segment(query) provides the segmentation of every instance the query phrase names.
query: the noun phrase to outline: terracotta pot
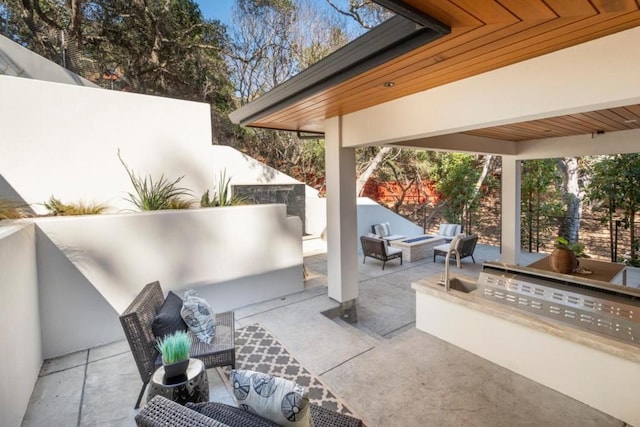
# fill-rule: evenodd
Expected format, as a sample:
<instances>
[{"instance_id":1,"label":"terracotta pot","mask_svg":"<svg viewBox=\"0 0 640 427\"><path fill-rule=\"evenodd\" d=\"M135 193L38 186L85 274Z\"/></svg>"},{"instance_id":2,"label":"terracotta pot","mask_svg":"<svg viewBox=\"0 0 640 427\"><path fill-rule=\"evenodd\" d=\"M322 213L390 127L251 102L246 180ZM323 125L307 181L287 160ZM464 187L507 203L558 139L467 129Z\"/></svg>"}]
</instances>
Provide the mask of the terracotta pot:
<instances>
[{"instance_id":1,"label":"terracotta pot","mask_svg":"<svg viewBox=\"0 0 640 427\"><path fill-rule=\"evenodd\" d=\"M180 376L185 375L189 365L189 359L187 359L182 361L171 364L163 364L166 378L174 378Z\"/></svg>"},{"instance_id":2,"label":"terracotta pot","mask_svg":"<svg viewBox=\"0 0 640 427\"><path fill-rule=\"evenodd\" d=\"M574 272L578 265L578 261L575 255L571 250L563 248L556 248L551 254L549 258L550 265L553 270L557 272L564 274Z\"/></svg>"}]
</instances>

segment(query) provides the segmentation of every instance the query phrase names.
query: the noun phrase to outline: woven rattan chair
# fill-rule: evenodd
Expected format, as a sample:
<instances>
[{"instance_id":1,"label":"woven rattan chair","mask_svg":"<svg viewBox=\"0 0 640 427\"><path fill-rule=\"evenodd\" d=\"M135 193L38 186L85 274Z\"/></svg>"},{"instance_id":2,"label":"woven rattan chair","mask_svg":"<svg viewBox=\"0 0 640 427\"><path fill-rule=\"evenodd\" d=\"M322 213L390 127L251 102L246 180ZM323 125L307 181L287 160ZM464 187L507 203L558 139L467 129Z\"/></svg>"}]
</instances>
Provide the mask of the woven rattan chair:
<instances>
[{"instance_id":1,"label":"woven rattan chair","mask_svg":"<svg viewBox=\"0 0 640 427\"><path fill-rule=\"evenodd\" d=\"M186 407L160 396L155 396L136 417L137 426L147 427L166 426L209 426L218 427L222 426L235 427L277 427L277 424L236 407L221 403L213 402L194 404L187 403ZM359 419L311 404L310 409L314 427L360 427L364 424Z\"/></svg>"},{"instance_id":2,"label":"woven rattan chair","mask_svg":"<svg viewBox=\"0 0 640 427\"><path fill-rule=\"evenodd\" d=\"M151 326L156 315L164 300L163 292L158 281L146 285L122 314L120 320L143 383L143 385L135 405L137 410L147 385L159 364L159 354L156 346L156 339L152 332ZM234 313L230 312L216 314L216 336L210 345L202 342L192 335L192 345L189 356L202 360L206 368L231 365L235 369L235 346Z\"/></svg>"}]
</instances>

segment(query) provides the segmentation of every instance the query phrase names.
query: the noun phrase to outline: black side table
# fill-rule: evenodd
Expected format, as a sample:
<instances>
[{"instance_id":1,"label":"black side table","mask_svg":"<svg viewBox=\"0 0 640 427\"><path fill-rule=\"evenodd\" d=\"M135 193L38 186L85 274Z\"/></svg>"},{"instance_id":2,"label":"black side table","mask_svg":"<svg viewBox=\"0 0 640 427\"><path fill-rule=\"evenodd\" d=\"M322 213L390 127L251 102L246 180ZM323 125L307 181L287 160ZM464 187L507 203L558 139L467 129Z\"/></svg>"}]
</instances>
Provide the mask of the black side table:
<instances>
[{"instance_id":1,"label":"black side table","mask_svg":"<svg viewBox=\"0 0 640 427\"><path fill-rule=\"evenodd\" d=\"M189 362L189 366L185 375L169 379L165 378L165 372L164 367L158 368L153 375L150 382L150 387L147 396L147 401L150 401L155 395L160 395L181 404L188 402L196 403L209 401L209 389L207 373L203 362L197 359L192 358Z\"/></svg>"}]
</instances>

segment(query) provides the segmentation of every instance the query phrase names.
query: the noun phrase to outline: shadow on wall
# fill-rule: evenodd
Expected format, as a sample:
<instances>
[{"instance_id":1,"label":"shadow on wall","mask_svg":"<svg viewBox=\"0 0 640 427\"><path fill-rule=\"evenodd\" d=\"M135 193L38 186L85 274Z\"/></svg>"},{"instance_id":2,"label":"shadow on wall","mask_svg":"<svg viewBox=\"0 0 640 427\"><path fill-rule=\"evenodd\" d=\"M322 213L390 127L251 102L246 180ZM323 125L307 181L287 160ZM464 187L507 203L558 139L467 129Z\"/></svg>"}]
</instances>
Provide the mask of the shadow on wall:
<instances>
[{"instance_id":1,"label":"shadow on wall","mask_svg":"<svg viewBox=\"0 0 640 427\"><path fill-rule=\"evenodd\" d=\"M0 174L0 198L6 201L15 202L19 204L26 211L31 215L35 215L35 213L31 207L20 195L10 183L6 180L2 174Z\"/></svg>"}]
</instances>

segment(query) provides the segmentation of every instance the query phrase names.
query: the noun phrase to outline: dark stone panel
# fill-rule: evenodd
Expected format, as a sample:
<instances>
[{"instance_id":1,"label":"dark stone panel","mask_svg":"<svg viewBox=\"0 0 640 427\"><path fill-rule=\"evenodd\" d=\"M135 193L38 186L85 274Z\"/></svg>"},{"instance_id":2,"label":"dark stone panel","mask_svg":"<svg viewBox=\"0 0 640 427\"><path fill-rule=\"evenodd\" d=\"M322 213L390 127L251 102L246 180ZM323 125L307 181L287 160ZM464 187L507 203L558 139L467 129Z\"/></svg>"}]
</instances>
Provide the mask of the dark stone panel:
<instances>
[{"instance_id":1,"label":"dark stone panel","mask_svg":"<svg viewBox=\"0 0 640 427\"><path fill-rule=\"evenodd\" d=\"M287 214L297 216L301 219L304 233L305 227L305 188L304 184L252 184L248 185L232 185L233 194L243 198L254 204L285 204L287 209Z\"/></svg>"}]
</instances>

